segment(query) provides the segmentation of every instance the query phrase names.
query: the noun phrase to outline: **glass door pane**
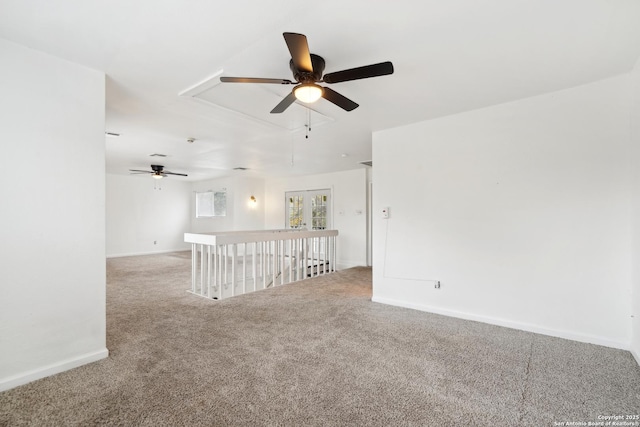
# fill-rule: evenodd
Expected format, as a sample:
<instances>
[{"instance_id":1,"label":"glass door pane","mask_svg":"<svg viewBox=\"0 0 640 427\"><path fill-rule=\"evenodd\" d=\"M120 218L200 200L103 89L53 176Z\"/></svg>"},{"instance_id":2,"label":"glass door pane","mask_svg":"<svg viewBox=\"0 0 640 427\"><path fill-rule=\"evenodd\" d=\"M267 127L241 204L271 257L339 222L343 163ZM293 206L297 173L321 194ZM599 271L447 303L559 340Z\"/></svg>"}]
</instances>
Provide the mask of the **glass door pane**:
<instances>
[{"instance_id":1,"label":"glass door pane","mask_svg":"<svg viewBox=\"0 0 640 427\"><path fill-rule=\"evenodd\" d=\"M327 207L328 199L328 194L316 194L311 197L311 217L312 229L317 230L323 230L328 228L328 211Z\"/></svg>"},{"instance_id":2,"label":"glass door pane","mask_svg":"<svg viewBox=\"0 0 640 427\"><path fill-rule=\"evenodd\" d=\"M286 228L321 230L330 229L330 189L324 190L317 190L290 192L285 193L286 217L285 222Z\"/></svg>"},{"instance_id":3,"label":"glass door pane","mask_svg":"<svg viewBox=\"0 0 640 427\"><path fill-rule=\"evenodd\" d=\"M286 228L290 228L294 229L305 228L306 224L304 212L304 201L305 197L303 192L288 192L286 195Z\"/></svg>"}]
</instances>

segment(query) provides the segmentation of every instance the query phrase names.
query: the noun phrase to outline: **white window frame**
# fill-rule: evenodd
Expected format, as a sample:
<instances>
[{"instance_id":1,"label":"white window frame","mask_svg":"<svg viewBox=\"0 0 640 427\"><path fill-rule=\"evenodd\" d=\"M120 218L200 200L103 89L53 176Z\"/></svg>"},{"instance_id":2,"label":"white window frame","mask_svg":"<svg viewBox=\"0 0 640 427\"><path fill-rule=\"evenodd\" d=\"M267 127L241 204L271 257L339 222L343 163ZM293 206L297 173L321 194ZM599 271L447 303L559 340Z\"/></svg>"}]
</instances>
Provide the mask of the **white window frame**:
<instances>
[{"instance_id":1,"label":"white window frame","mask_svg":"<svg viewBox=\"0 0 640 427\"><path fill-rule=\"evenodd\" d=\"M208 191L195 192L195 214L196 218L206 218L225 217L227 208L227 195L226 190L220 190L216 191L212 190L206 190ZM224 206L220 206L221 202L220 198L224 198Z\"/></svg>"}]
</instances>

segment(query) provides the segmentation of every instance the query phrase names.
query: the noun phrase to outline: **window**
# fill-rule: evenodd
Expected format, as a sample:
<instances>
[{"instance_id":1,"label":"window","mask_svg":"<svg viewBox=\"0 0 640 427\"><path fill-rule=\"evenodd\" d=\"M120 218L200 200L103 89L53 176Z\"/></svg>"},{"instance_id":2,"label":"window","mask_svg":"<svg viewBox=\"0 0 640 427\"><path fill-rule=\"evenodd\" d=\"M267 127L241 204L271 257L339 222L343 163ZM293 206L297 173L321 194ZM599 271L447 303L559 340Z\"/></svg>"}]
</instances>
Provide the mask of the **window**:
<instances>
[{"instance_id":1,"label":"window","mask_svg":"<svg viewBox=\"0 0 640 427\"><path fill-rule=\"evenodd\" d=\"M226 216L226 191L207 191L205 192L196 192L196 218L202 218L213 217Z\"/></svg>"}]
</instances>

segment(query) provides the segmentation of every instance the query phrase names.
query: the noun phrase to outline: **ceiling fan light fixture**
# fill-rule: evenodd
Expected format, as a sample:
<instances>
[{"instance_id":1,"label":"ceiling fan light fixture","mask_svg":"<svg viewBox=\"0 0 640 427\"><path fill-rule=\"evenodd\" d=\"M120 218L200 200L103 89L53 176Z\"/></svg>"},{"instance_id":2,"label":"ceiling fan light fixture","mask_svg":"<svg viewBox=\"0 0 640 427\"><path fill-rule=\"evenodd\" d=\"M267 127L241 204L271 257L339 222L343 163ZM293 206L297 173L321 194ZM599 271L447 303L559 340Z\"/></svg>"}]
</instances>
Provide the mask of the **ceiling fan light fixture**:
<instances>
[{"instance_id":1,"label":"ceiling fan light fixture","mask_svg":"<svg viewBox=\"0 0 640 427\"><path fill-rule=\"evenodd\" d=\"M155 179L162 179L163 177L164 176L160 173L157 172L152 175L152 177Z\"/></svg>"},{"instance_id":2,"label":"ceiling fan light fixture","mask_svg":"<svg viewBox=\"0 0 640 427\"><path fill-rule=\"evenodd\" d=\"M317 84L311 83L304 83L294 88L293 92L296 98L302 102L307 103L312 103L317 101L323 94L323 88Z\"/></svg>"}]
</instances>

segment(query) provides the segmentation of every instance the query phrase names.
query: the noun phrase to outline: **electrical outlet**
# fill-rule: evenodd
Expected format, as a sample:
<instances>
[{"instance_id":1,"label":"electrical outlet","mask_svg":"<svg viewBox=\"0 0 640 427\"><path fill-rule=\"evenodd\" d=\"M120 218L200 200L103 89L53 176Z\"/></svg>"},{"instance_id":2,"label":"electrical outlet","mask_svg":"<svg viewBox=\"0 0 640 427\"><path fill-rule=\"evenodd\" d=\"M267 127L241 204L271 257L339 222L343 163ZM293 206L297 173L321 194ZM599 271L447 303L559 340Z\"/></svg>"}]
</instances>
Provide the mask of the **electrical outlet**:
<instances>
[{"instance_id":1,"label":"electrical outlet","mask_svg":"<svg viewBox=\"0 0 640 427\"><path fill-rule=\"evenodd\" d=\"M436 281L434 286L435 288L436 289L440 289L441 285L440 281Z\"/></svg>"}]
</instances>

